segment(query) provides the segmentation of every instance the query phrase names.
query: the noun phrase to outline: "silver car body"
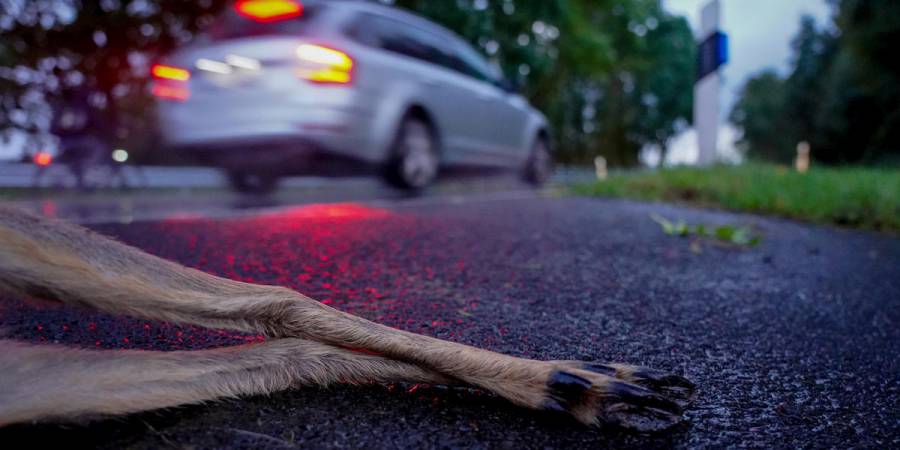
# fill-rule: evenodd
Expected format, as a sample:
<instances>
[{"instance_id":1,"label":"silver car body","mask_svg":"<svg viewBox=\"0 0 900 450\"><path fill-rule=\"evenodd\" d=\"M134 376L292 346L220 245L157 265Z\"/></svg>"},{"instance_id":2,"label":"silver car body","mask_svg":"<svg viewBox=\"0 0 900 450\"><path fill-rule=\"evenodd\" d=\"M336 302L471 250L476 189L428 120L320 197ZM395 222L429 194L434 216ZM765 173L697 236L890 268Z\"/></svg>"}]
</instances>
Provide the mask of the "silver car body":
<instances>
[{"instance_id":1,"label":"silver car body","mask_svg":"<svg viewBox=\"0 0 900 450\"><path fill-rule=\"evenodd\" d=\"M472 165L514 168L524 167L536 137L548 131L546 118L517 93L500 88L500 77L488 80L365 43L357 28L377 21L415 35L485 70L492 70L486 61L457 35L429 21L396 8L366 2L342 1L323 3L307 1L306 10L316 8L316 17L300 36L284 34L218 39L202 38L168 56L163 63L188 69L192 74L187 82L191 97L183 101L158 101L158 122L164 143L176 149L201 149L207 152L263 152L268 143L283 142L303 143L302 148L346 157L378 165L387 159L400 120L413 109L425 115L434 128L439 141L441 166ZM306 44L323 45L343 52L354 60L350 84L318 84L296 77L297 47ZM216 66L229 61L258 63L258 67Z\"/></svg>"}]
</instances>

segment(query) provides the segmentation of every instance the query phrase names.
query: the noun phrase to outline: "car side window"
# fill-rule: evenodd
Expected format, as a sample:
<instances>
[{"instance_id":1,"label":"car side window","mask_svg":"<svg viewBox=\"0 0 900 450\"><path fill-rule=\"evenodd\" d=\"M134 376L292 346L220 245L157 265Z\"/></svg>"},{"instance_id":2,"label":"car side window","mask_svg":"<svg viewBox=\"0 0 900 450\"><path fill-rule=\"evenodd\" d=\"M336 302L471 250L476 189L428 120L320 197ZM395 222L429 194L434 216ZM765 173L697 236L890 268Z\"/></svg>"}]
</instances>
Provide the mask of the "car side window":
<instances>
[{"instance_id":1,"label":"car side window","mask_svg":"<svg viewBox=\"0 0 900 450\"><path fill-rule=\"evenodd\" d=\"M363 44L384 49L388 51L446 67L450 67L450 55L444 49L440 39L427 31L400 21L372 14L363 14L352 23L346 30L348 36Z\"/></svg>"},{"instance_id":2,"label":"car side window","mask_svg":"<svg viewBox=\"0 0 900 450\"><path fill-rule=\"evenodd\" d=\"M364 45L383 49L395 53L400 54L441 66L484 82L499 85L500 80L486 60L476 51L464 42L446 38L430 31L405 22L370 13L362 13L344 29L347 36Z\"/></svg>"},{"instance_id":3,"label":"car side window","mask_svg":"<svg viewBox=\"0 0 900 450\"><path fill-rule=\"evenodd\" d=\"M455 69L475 78L485 82L496 83L496 80L488 63L474 50L467 45L461 43L457 45L453 54L453 60Z\"/></svg>"},{"instance_id":4,"label":"car side window","mask_svg":"<svg viewBox=\"0 0 900 450\"><path fill-rule=\"evenodd\" d=\"M429 31L407 23L378 15L363 13L344 31L349 37L365 45L380 48L441 66L484 82L497 84L498 81L486 60L473 49L461 41L450 40Z\"/></svg>"}]
</instances>

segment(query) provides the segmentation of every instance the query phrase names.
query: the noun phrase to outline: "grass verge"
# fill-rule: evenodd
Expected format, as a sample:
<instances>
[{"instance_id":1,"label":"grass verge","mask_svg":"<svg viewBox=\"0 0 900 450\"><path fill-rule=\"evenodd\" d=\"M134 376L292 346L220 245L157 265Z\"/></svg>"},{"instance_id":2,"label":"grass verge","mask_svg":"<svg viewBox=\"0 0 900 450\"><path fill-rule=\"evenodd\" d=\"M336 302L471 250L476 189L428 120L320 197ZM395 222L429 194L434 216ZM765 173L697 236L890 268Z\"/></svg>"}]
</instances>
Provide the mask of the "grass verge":
<instances>
[{"instance_id":1,"label":"grass verge","mask_svg":"<svg viewBox=\"0 0 900 450\"><path fill-rule=\"evenodd\" d=\"M707 169L683 167L613 175L606 180L575 186L574 190L577 194L605 197L618 197L656 201L684 202L695 205L718 207L731 210L773 215L814 222L858 228L900 232L900 170L869 168L831 168L815 167L805 174L800 174L784 167L760 164L746 164L739 166L719 166Z\"/></svg>"}]
</instances>

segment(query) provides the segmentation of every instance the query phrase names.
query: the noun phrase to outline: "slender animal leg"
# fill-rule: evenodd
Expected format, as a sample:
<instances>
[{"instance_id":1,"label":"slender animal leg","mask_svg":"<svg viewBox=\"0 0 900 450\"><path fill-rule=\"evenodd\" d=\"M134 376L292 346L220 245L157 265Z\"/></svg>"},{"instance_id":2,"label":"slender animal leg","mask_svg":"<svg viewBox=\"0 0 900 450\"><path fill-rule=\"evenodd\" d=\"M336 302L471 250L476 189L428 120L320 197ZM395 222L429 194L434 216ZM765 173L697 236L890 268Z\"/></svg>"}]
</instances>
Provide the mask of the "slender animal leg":
<instances>
[{"instance_id":1,"label":"slender animal leg","mask_svg":"<svg viewBox=\"0 0 900 450\"><path fill-rule=\"evenodd\" d=\"M285 288L248 284L220 278L157 258L78 227L10 211L3 211L5 216L0 227L0 290L86 305L105 311L149 318L263 332L271 336L304 338L338 346L367 349L396 360L408 362L492 391L521 406L567 412L586 424L610 422L641 430L654 430L668 427L680 421L682 406L666 387L674 383L692 390L689 381L674 375L657 376L652 383L632 383L616 378L617 374L635 371L626 366L611 373L598 365L526 360L386 327L334 309Z\"/></svg>"},{"instance_id":2,"label":"slender animal leg","mask_svg":"<svg viewBox=\"0 0 900 450\"><path fill-rule=\"evenodd\" d=\"M324 386L335 383L358 383L404 381L434 384L449 384L450 380L416 366L372 355L365 355L302 339L284 338L258 344L199 351L161 352L132 350L104 351L75 349L52 345L36 345L0 339L0 425L47 419L69 419L88 416L121 414L245 395L264 394L300 385Z\"/></svg>"}]
</instances>

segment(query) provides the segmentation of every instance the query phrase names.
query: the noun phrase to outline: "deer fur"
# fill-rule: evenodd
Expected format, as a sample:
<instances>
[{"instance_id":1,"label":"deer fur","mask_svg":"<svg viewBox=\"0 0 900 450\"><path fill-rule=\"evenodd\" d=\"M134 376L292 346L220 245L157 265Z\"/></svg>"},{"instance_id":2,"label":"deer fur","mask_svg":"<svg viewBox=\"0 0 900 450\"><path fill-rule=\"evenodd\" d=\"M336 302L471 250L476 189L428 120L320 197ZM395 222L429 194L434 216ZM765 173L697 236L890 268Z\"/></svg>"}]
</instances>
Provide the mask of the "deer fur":
<instances>
[{"instance_id":1,"label":"deer fur","mask_svg":"<svg viewBox=\"0 0 900 450\"><path fill-rule=\"evenodd\" d=\"M481 387L525 408L561 412L589 425L608 423L643 431L663 430L679 422L693 392L693 385L683 377L636 366L575 361L542 361L518 358L388 327L337 310L287 288L246 283L222 278L159 258L75 225L30 215L13 208L0 208L0 294L62 302L114 314L264 334L267 342L210 350L169 352L84 350L0 340L0 425L34 421L62 421L98 415L115 415L245 395L269 393L297 386L396 381Z\"/></svg>"}]
</instances>

